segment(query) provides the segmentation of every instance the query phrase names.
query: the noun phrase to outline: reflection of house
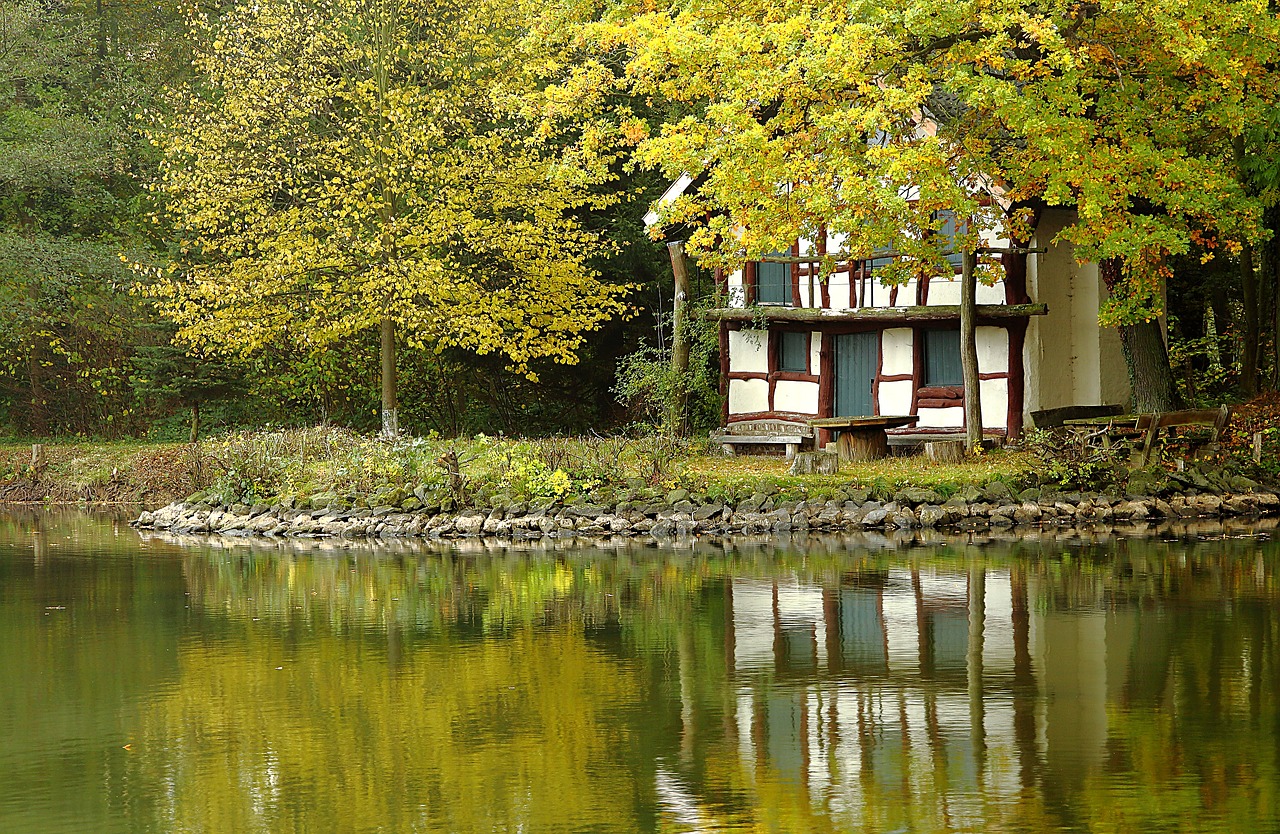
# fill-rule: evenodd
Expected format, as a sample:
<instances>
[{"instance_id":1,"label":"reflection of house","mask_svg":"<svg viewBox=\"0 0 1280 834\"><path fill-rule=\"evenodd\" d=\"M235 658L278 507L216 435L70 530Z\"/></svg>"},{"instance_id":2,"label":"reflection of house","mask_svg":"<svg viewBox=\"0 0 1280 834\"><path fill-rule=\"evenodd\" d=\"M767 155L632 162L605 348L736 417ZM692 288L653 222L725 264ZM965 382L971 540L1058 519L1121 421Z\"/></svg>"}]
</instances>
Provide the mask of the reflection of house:
<instances>
[{"instance_id":1,"label":"reflection of house","mask_svg":"<svg viewBox=\"0 0 1280 834\"><path fill-rule=\"evenodd\" d=\"M904 820L869 819L870 810L936 802L954 822L973 812L979 792L984 802L1017 796L1044 764L1056 779L1078 780L1102 757L1106 740L1108 694L1114 696L1126 676L1135 632L1123 615L1074 611L1031 611L1036 585L1002 570L958 573L892 570L845 575L835 588L781 581L734 580L727 595L726 634L737 691L734 725L739 756L753 780L801 785L812 803L858 827L899 826Z\"/></svg>"},{"instance_id":2,"label":"reflection of house","mask_svg":"<svg viewBox=\"0 0 1280 834\"><path fill-rule=\"evenodd\" d=\"M881 285L878 274L888 260L839 261L825 278L813 263L749 262L738 272L717 275L718 286L728 297L728 306L712 313L719 321L725 423L766 418L802 420L818 417L873 415L918 415L920 430L959 429L963 424L963 386L959 357L959 255L948 255L944 274L923 274L896 288ZM1017 437L1032 411L1069 405L1126 402L1130 392L1117 334L1099 327L1096 314L1106 295L1095 264L1076 265L1071 245L1051 240L1071 219L1066 211L1044 211L1032 246L1047 246L1048 252L1039 256L1004 255L1003 276L991 286L979 285L977 343L984 428ZM816 240L801 239L771 257L811 257L843 251L844 235L826 231ZM659 204L676 199L692 184L685 176L663 195ZM941 235L955 236L955 219L940 215ZM988 245L1008 245L992 238Z\"/></svg>"}]
</instances>

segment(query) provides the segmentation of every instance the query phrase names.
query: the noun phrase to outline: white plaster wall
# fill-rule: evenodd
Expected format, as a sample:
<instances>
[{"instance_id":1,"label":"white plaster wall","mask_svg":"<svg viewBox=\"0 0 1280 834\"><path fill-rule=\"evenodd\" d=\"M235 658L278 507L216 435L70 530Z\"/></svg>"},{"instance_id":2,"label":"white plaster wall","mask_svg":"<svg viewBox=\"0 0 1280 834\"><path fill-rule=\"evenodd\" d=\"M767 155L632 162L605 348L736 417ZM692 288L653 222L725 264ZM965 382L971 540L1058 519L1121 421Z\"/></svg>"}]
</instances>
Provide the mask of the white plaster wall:
<instances>
[{"instance_id":1,"label":"white plaster wall","mask_svg":"<svg viewBox=\"0 0 1280 834\"><path fill-rule=\"evenodd\" d=\"M1098 333L1099 342L1100 380L1101 402L1110 404L1115 403L1127 405L1131 399L1131 388L1127 364L1124 359L1118 328L1102 328ZM1083 277L1090 275L1097 276L1097 265L1092 263L1080 268ZM1101 277L1095 277L1103 302L1110 296Z\"/></svg>"},{"instance_id":2,"label":"white plaster wall","mask_svg":"<svg viewBox=\"0 0 1280 834\"><path fill-rule=\"evenodd\" d=\"M988 286L979 282L976 287L975 300L976 304L1004 304L1006 299L1005 287L1002 280L991 286Z\"/></svg>"},{"instance_id":3,"label":"white plaster wall","mask_svg":"<svg viewBox=\"0 0 1280 834\"><path fill-rule=\"evenodd\" d=\"M774 406L774 411L786 411L807 414L817 414L818 408L819 385L815 382L784 380L779 380L775 383Z\"/></svg>"},{"instance_id":4,"label":"white plaster wall","mask_svg":"<svg viewBox=\"0 0 1280 834\"><path fill-rule=\"evenodd\" d=\"M1008 411L1008 389L1007 380L1003 379L981 380L979 387L980 393L983 428L1006 428Z\"/></svg>"},{"instance_id":5,"label":"white plaster wall","mask_svg":"<svg viewBox=\"0 0 1280 834\"><path fill-rule=\"evenodd\" d=\"M1096 323L1102 295L1096 266L1091 264L1083 270L1072 262L1070 276L1073 286L1071 305L1070 337L1074 351L1075 361L1073 394L1078 404L1099 404L1101 400L1100 357L1100 332ZM1052 353L1045 357L1052 362Z\"/></svg>"},{"instance_id":6,"label":"white plaster wall","mask_svg":"<svg viewBox=\"0 0 1280 834\"><path fill-rule=\"evenodd\" d=\"M995 229L986 228L979 231L979 239L982 245L996 248L1009 246L1008 240Z\"/></svg>"},{"instance_id":7,"label":"white plaster wall","mask_svg":"<svg viewBox=\"0 0 1280 834\"><path fill-rule=\"evenodd\" d=\"M731 379L729 383L729 392L728 396L730 413L739 414L769 411L768 394L769 388L767 380L753 379L749 380Z\"/></svg>"},{"instance_id":8,"label":"white plaster wall","mask_svg":"<svg viewBox=\"0 0 1280 834\"><path fill-rule=\"evenodd\" d=\"M978 366L981 373L1008 372L1008 331L999 327L980 326L975 329L975 340L978 357Z\"/></svg>"},{"instance_id":9,"label":"white plaster wall","mask_svg":"<svg viewBox=\"0 0 1280 834\"><path fill-rule=\"evenodd\" d=\"M1026 412L1074 404L1076 356L1072 338L1074 279L1076 269L1070 245L1053 243L1053 239L1069 222L1071 213L1060 210L1046 210L1041 216L1033 246L1045 247L1047 252L1028 258L1028 291L1032 298L1047 305L1048 315L1030 319L1024 353L1026 372Z\"/></svg>"},{"instance_id":10,"label":"white plaster wall","mask_svg":"<svg viewBox=\"0 0 1280 834\"><path fill-rule=\"evenodd\" d=\"M887 375L908 374L913 373L914 364L912 349L912 343L913 331L908 328L896 328L883 331L881 344L882 358L882 374ZM904 412L884 412L887 413L908 413Z\"/></svg>"},{"instance_id":11,"label":"white plaster wall","mask_svg":"<svg viewBox=\"0 0 1280 834\"><path fill-rule=\"evenodd\" d=\"M823 334L819 331L812 331L810 334L810 352L809 363L811 373L819 374L821 366L821 350Z\"/></svg>"},{"instance_id":12,"label":"white plaster wall","mask_svg":"<svg viewBox=\"0 0 1280 834\"><path fill-rule=\"evenodd\" d=\"M849 274L845 273L835 273L829 276L829 290L832 310L843 310L854 309L856 305L856 297L851 286Z\"/></svg>"},{"instance_id":13,"label":"white plaster wall","mask_svg":"<svg viewBox=\"0 0 1280 834\"><path fill-rule=\"evenodd\" d=\"M730 372L755 372L768 373L767 332L762 330L742 329L729 331Z\"/></svg>"},{"instance_id":14,"label":"white plaster wall","mask_svg":"<svg viewBox=\"0 0 1280 834\"><path fill-rule=\"evenodd\" d=\"M1026 370L1025 419L1035 410L1075 405L1120 404L1127 407L1130 397L1129 381L1116 330L1099 328L1096 315L1106 292L1095 264L1077 265L1071 244L1053 242L1058 233L1075 219L1072 211L1052 210L1043 212L1033 246L1047 246L1048 252L1028 259L1028 290L1033 299L1048 305L1049 315L1030 319L1024 353Z\"/></svg>"},{"instance_id":15,"label":"white plaster wall","mask_svg":"<svg viewBox=\"0 0 1280 834\"><path fill-rule=\"evenodd\" d=\"M930 306L937 305L960 305L961 283L958 278L950 279L943 277L938 277L930 280L927 302Z\"/></svg>"},{"instance_id":16,"label":"white plaster wall","mask_svg":"<svg viewBox=\"0 0 1280 834\"><path fill-rule=\"evenodd\" d=\"M896 302L891 306L898 307L915 306L917 295L917 281L913 279L897 288ZM889 306L889 300L894 288L881 285L877 287L876 298L878 302L877 306Z\"/></svg>"},{"instance_id":17,"label":"white plaster wall","mask_svg":"<svg viewBox=\"0 0 1280 834\"><path fill-rule=\"evenodd\" d=\"M881 382L879 386L879 412L884 415L906 415L910 413L912 395L914 388L914 382L909 380L902 381Z\"/></svg>"},{"instance_id":18,"label":"white plaster wall","mask_svg":"<svg viewBox=\"0 0 1280 834\"><path fill-rule=\"evenodd\" d=\"M744 275L742 269L729 273L726 284L729 298L727 303L731 307L745 307L745 292Z\"/></svg>"},{"instance_id":19,"label":"white plaster wall","mask_svg":"<svg viewBox=\"0 0 1280 834\"><path fill-rule=\"evenodd\" d=\"M921 408L918 413L919 419L917 426L922 427L959 427L963 425L963 407L948 407L946 408Z\"/></svg>"}]
</instances>

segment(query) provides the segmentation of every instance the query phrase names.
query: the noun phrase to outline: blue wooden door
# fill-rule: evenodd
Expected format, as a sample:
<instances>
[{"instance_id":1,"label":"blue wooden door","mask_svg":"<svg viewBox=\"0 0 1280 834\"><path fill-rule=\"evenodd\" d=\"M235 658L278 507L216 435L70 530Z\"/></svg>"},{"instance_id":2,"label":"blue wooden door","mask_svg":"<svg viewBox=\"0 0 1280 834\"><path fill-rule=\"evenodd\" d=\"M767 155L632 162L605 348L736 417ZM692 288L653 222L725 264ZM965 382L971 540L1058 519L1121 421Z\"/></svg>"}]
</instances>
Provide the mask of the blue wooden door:
<instances>
[{"instance_id":1,"label":"blue wooden door","mask_svg":"<svg viewBox=\"0 0 1280 834\"><path fill-rule=\"evenodd\" d=\"M878 333L871 332L838 335L835 339L835 379L834 416L868 416L874 414L872 386L878 365Z\"/></svg>"}]
</instances>

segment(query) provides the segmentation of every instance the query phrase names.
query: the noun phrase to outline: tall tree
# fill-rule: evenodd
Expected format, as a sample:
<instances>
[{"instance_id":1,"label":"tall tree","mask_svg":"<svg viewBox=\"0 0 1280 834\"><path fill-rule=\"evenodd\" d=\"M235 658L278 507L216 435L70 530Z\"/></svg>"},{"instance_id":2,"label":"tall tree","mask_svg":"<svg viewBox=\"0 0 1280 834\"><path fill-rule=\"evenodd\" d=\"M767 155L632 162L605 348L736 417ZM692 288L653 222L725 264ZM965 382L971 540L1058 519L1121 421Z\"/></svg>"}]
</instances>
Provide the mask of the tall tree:
<instances>
[{"instance_id":1,"label":"tall tree","mask_svg":"<svg viewBox=\"0 0 1280 834\"><path fill-rule=\"evenodd\" d=\"M924 248L937 210L946 209L1024 240L1024 207L1074 207L1078 221L1063 233L1082 259L1115 260L1110 299L1100 313L1102 323L1119 327L1128 350L1139 407L1170 407L1168 363L1157 331L1169 258L1206 239L1230 254L1260 237L1258 200L1241 188L1230 161L1230 140L1275 105L1280 25L1265 0L1100 2L1001 3L916 0L816 4L795 2L632 3L624 1L568 7L577 22L546 27L592 40L605 58L563 79L561 99L601 101L610 85L682 102L688 113L649 136L624 110L611 114L620 133L635 140L639 159L675 174L699 174L699 191L670 207L668 219L699 224L690 246L725 264L757 256L822 224L846 234L849 251L865 257L877 244L908 252ZM990 205L977 198L982 189L997 196Z\"/></svg>"},{"instance_id":2,"label":"tall tree","mask_svg":"<svg viewBox=\"0 0 1280 834\"><path fill-rule=\"evenodd\" d=\"M147 61L121 47L111 27L99 28L87 10L70 5L0 0L0 416L15 427L41 435L61 431L118 431L132 400L126 365L138 322L147 314L130 297L118 253L137 239L141 205L132 175L143 164L140 144L130 124L133 102L146 97L138 68ZM130 43L137 53L147 53L148 40L140 37Z\"/></svg>"},{"instance_id":3,"label":"tall tree","mask_svg":"<svg viewBox=\"0 0 1280 834\"><path fill-rule=\"evenodd\" d=\"M160 114L154 136L165 157L159 188L181 233L172 261L156 274L148 290L180 327L180 337L202 348L251 354L281 339L316 348L378 329L382 347L384 429L397 430L394 351L397 337L418 348L458 347L506 356L513 368L526 373L537 359L573 364L585 333L626 310L623 287L603 283L587 264L602 242L573 219L573 212L607 199L589 191L600 169L562 163L546 136L535 135L520 115L521 95L534 80L521 67L515 46L523 19L518 4L453 0L270 0L238 6L220 18L193 17L197 83L174 93L172 115Z\"/></svg>"}]
</instances>

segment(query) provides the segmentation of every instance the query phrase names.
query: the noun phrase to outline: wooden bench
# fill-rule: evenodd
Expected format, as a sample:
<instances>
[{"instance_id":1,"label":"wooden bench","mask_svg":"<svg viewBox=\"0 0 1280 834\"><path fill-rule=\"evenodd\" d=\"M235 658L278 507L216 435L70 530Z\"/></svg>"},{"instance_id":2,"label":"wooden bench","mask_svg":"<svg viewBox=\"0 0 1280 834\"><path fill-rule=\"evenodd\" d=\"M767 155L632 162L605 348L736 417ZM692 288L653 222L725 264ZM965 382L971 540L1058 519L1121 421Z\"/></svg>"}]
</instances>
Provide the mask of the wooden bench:
<instances>
[{"instance_id":1,"label":"wooden bench","mask_svg":"<svg viewBox=\"0 0 1280 834\"><path fill-rule=\"evenodd\" d=\"M1149 464L1154 446L1162 430L1183 427L1199 426L1210 427L1212 431L1210 446L1217 447L1232 415L1232 408L1224 405L1217 409L1190 410L1142 415L1134 426L1139 430L1146 430L1141 451L1141 463L1144 467Z\"/></svg>"},{"instance_id":2,"label":"wooden bench","mask_svg":"<svg viewBox=\"0 0 1280 834\"><path fill-rule=\"evenodd\" d=\"M915 427L887 430L889 447L895 455L905 455L922 453L926 444L933 442L967 442L967 435L963 428L951 427ZM1005 445L1007 433L1005 428L983 428L983 447L989 449L996 448Z\"/></svg>"},{"instance_id":3,"label":"wooden bench","mask_svg":"<svg viewBox=\"0 0 1280 834\"><path fill-rule=\"evenodd\" d=\"M1071 406L1035 411L1030 415L1035 428L1042 429L1062 427L1069 421L1074 421L1101 418L1110 418L1122 415L1124 409L1120 404L1110 405Z\"/></svg>"},{"instance_id":4,"label":"wooden bench","mask_svg":"<svg viewBox=\"0 0 1280 834\"><path fill-rule=\"evenodd\" d=\"M1218 444L1232 414L1232 409L1225 405L1217 409L1204 409L1129 415L1104 416L1064 420L1064 426L1075 431L1081 445L1091 445L1096 441L1104 448L1109 448L1117 442L1135 441L1134 455L1141 466L1148 466L1157 441L1162 431L1185 427L1207 427L1212 429L1211 445Z\"/></svg>"},{"instance_id":5,"label":"wooden bench","mask_svg":"<svg viewBox=\"0 0 1280 834\"><path fill-rule=\"evenodd\" d=\"M811 427L803 423L780 420L750 420L732 423L711 435L711 442L721 446L726 455L733 456L737 453L737 446L760 446L781 445L785 447L786 459L791 460L802 447L813 444L814 431Z\"/></svg>"}]
</instances>

